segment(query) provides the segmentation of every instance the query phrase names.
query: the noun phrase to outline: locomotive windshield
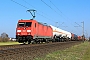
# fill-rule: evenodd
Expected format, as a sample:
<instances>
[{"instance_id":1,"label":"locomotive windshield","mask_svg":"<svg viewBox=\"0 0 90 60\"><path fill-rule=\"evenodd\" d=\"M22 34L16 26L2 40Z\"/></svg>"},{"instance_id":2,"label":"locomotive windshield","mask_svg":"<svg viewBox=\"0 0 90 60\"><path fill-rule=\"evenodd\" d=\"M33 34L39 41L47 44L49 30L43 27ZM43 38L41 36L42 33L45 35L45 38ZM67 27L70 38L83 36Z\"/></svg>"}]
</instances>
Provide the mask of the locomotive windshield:
<instances>
[{"instance_id":1,"label":"locomotive windshield","mask_svg":"<svg viewBox=\"0 0 90 60\"><path fill-rule=\"evenodd\" d=\"M24 27L25 23L26 22L19 22L18 25L18 27Z\"/></svg>"},{"instance_id":2,"label":"locomotive windshield","mask_svg":"<svg viewBox=\"0 0 90 60\"><path fill-rule=\"evenodd\" d=\"M32 22L31 24L31 22L26 22L25 26L30 27L31 27Z\"/></svg>"},{"instance_id":3,"label":"locomotive windshield","mask_svg":"<svg viewBox=\"0 0 90 60\"><path fill-rule=\"evenodd\" d=\"M32 22L19 22L18 25L18 27L31 27Z\"/></svg>"}]
</instances>

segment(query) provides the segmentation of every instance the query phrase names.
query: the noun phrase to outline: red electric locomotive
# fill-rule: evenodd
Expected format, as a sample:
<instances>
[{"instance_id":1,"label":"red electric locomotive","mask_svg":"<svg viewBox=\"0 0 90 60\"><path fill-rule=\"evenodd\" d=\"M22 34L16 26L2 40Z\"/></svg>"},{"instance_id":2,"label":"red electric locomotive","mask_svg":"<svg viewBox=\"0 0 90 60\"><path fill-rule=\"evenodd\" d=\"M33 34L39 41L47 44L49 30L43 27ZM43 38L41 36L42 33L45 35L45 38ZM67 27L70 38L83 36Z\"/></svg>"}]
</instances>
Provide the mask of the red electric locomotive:
<instances>
[{"instance_id":1,"label":"red electric locomotive","mask_svg":"<svg viewBox=\"0 0 90 60\"><path fill-rule=\"evenodd\" d=\"M35 20L19 20L17 25L16 32L16 38L19 43L24 43L28 42L29 45L31 42L39 42L46 41L44 42L51 40L53 35L52 30L52 28L50 26L46 25L43 24L38 22Z\"/></svg>"}]
</instances>

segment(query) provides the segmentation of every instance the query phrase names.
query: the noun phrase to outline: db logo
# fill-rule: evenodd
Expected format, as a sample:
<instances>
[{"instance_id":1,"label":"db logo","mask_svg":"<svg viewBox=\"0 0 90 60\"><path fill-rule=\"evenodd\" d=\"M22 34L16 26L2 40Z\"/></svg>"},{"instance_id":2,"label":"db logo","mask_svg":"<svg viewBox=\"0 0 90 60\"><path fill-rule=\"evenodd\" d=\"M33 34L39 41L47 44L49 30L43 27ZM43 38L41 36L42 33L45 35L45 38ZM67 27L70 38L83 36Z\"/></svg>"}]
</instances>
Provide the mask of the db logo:
<instances>
[{"instance_id":1,"label":"db logo","mask_svg":"<svg viewBox=\"0 0 90 60\"><path fill-rule=\"evenodd\" d=\"M26 32L26 30L23 30L23 32Z\"/></svg>"}]
</instances>

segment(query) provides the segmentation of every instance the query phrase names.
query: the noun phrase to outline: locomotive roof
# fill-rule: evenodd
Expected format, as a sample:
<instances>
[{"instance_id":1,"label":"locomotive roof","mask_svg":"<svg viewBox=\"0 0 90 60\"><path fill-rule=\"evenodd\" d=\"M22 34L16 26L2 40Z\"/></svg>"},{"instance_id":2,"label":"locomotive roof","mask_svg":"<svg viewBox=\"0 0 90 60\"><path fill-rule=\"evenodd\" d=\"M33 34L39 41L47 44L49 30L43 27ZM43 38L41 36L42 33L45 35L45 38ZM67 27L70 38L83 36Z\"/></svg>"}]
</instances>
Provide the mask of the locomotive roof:
<instances>
[{"instance_id":1,"label":"locomotive roof","mask_svg":"<svg viewBox=\"0 0 90 60\"><path fill-rule=\"evenodd\" d=\"M38 23L46 26L50 26L46 23L38 22Z\"/></svg>"},{"instance_id":2,"label":"locomotive roof","mask_svg":"<svg viewBox=\"0 0 90 60\"><path fill-rule=\"evenodd\" d=\"M35 20L22 20L22 19L17 22L26 22L37 21Z\"/></svg>"},{"instance_id":3,"label":"locomotive roof","mask_svg":"<svg viewBox=\"0 0 90 60\"><path fill-rule=\"evenodd\" d=\"M22 19L17 22L29 22L36 21L37 23L37 20L24 20ZM38 22L38 23L46 26L50 26L46 23Z\"/></svg>"}]
</instances>

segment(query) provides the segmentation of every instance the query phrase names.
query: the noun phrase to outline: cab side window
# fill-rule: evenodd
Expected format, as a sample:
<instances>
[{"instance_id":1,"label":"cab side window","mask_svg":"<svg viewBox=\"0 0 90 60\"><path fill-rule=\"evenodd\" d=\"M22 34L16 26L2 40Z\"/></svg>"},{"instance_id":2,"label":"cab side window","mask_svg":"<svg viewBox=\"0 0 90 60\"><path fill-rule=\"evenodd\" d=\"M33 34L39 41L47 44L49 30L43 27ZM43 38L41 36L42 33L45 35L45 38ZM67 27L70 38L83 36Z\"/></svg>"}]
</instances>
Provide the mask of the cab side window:
<instances>
[{"instance_id":1,"label":"cab side window","mask_svg":"<svg viewBox=\"0 0 90 60\"><path fill-rule=\"evenodd\" d=\"M36 27L36 22L35 24L35 29Z\"/></svg>"}]
</instances>

